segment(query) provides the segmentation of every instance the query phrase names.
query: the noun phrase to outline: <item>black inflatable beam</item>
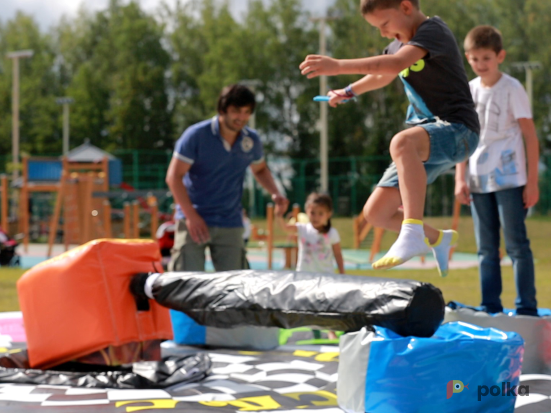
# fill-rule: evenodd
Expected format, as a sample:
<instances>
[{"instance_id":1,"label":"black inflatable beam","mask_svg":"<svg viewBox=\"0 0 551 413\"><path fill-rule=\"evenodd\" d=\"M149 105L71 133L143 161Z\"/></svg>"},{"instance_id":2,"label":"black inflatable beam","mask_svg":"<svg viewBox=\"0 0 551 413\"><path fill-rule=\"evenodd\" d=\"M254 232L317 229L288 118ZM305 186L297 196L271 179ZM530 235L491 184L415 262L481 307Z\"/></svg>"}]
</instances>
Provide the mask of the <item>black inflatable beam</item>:
<instances>
[{"instance_id":1,"label":"black inflatable beam","mask_svg":"<svg viewBox=\"0 0 551 413\"><path fill-rule=\"evenodd\" d=\"M237 270L215 273L193 272L167 272L158 277L152 285L154 299L163 306L183 312L202 325L221 328L230 328L242 325L288 328L308 326L339 331L356 331L365 326L373 325L387 328L403 336L431 337L443 321L445 304L441 291L431 284L417 281L288 271Z\"/></svg>"}]
</instances>

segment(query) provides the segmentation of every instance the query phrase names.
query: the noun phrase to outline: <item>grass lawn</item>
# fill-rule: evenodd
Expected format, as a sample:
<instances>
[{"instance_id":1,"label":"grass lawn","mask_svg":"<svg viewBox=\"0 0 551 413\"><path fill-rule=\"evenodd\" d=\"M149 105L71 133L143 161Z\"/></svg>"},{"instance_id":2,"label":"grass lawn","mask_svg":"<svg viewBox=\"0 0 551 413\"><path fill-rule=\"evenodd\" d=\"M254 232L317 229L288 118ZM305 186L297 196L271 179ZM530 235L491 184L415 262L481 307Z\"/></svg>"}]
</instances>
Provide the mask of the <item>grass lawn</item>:
<instances>
[{"instance_id":1,"label":"grass lawn","mask_svg":"<svg viewBox=\"0 0 551 413\"><path fill-rule=\"evenodd\" d=\"M350 271L353 275L411 279L429 282L441 289L447 302L452 300L471 305L478 305L480 301L480 291L477 268L463 270L451 270L447 278L441 278L435 270ZM536 282L538 302L540 308L551 308L551 217L535 217L527 220L528 231L534 256L536 260ZM0 311L19 311L15 284L18 278L23 274L24 270L9 268L0 268ZM476 249L471 217L462 217L459 226L460 239L456 251L475 253ZM514 308L514 299L516 295L512 267L503 267L503 290L502 297L503 305L508 308ZM333 218L332 223L340 233L342 248L352 248L353 241L352 218ZM425 222L440 228L450 228L451 218L427 218ZM396 237L395 234L387 232L383 238L382 250L388 249ZM252 223L261 228L265 226L265 222L256 220ZM276 237L285 235L276 228Z\"/></svg>"}]
</instances>

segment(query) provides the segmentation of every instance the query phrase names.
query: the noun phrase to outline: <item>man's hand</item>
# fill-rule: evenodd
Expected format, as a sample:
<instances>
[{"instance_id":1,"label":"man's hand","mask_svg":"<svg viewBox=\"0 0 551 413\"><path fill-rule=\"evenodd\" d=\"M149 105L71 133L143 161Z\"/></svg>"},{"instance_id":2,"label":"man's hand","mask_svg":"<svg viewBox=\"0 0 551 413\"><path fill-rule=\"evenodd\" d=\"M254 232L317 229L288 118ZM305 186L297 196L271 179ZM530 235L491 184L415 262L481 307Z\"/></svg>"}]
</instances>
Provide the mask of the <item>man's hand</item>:
<instances>
[{"instance_id":1,"label":"man's hand","mask_svg":"<svg viewBox=\"0 0 551 413\"><path fill-rule=\"evenodd\" d=\"M286 212L288 208L289 202L287 198L280 194L272 194L272 199L275 204L275 213L276 217L281 217Z\"/></svg>"},{"instance_id":2,"label":"man's hand","mask_svg":"<svg viewBox=\"0 0 551 413\"><path fill-rule=\"evenodd\" d=\"M468 186L465 180L456 180L455 189L455 196L458 201L462 204L466 205L470 205L470 191Z\"/></svg>"},{"instance_id":3,"label":"man's hand","mask_svg":"<svg viewBox=\"0 0 551 413\"><path fill-rule=\"evenodd\" d=\"M186 225L189 233L195 243L199 244L203 244L209 241L210 237L207 225L203 219L198 213L193 213L186 215Z\"/></svg>"},{"instance_id":4,"label":"man's hand","mask_svg":"<svg viewBox=\"0 0 551 413\"><path fill-rule=\"evenodd\" d=\"M531 208L538 202L539 198L539 188L537 183L532 183L528 182L524 188L523 193L523 197L524 205L525 209Z\"/></svg>"},{"instance_id":5,"label":"man's hand","mask_svg":"<svg viewBox=\"0 0 551 413\"><path fill-rule=\"evenodd\" d=\"M323 75L331 76L338 75L339 71L340 65L338 60L327 56L315 55L308 55L299 67L301 70L301 74L306 75L308 79L309 79Z\"/></svg>"}]
</instances>

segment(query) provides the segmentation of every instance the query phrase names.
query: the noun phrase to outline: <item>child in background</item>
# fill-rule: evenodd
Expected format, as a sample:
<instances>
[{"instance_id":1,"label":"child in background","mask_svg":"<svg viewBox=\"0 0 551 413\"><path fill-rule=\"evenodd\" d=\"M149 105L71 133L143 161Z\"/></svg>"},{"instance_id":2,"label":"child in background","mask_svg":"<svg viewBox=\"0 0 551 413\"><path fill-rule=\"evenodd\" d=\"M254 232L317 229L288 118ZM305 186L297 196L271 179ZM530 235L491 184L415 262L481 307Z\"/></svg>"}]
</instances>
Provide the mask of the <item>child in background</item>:
<instances>
[{"instance_id":1,"label":"child in background","mask_svg":"<svg viewBox=\"0 0 551 413\"><path fill-rule=\"evenodd\" d=\"M500 71L499 66L505 58L500 31L490 26L477 26L469 32L464 43L467 60L478 77L470 82L471 92L476 105L481 127L480 143L469 160L469 178L468 185L465 177L466 161L456 167L456 197L462 203L471 206L479 257L479 267L482 295L481 305L489 313L503 312L501 300L502 284L499 247L500 243L500 225L503 229L507 252L512 260L518 297L515 302L517 314L537 316L537 306L533 257L526 231L525 220L528 209L536 204L539 198L538 179L538 164L539 154L538 141L527 94L519 81Z\"/></svg>"},{"instance_id":2,"label":"child in background","mask_svg":"<svg viewBox=\"0 0 551 413\"><path fill-rule=\"evenodd\" d=\"M329 195L314 192L309 195L306 201L305 207L306 213L309 219L310 223L302 223L298 222L291 225L285 223L282 217L279 217L279 222L286 231L291 232L297 232L298 244L298 248L297 271L321 272L328 273L335 273L333 259L335 259L340 273L345 273L339 235L337 230L331 226L330 220L333 210L333 204Z\"/></svg>"}]
</instances>

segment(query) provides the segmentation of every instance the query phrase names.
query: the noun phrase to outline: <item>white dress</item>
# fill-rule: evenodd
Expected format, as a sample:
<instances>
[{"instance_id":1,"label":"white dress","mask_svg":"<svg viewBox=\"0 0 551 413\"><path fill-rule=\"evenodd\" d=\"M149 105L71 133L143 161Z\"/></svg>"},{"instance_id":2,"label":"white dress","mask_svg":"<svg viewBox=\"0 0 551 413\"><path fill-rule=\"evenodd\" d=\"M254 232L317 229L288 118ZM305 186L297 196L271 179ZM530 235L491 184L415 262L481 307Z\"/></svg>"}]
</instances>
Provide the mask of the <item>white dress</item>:
<instances>
[{"instance_id":1,"label":"white dress","mask_svg":"<svg viewBox=\"0 0 551 413\"><path fill-rule=\"evenodd\" d=\"M298 250L297 271L321 272L330 273L335 273L334 260L334 256L332 246L340 242L340 237L337 230L333 227L325 234L321 233L313 227L311 223L301 224L303 223L297 223Z\"/></svg>"}]
</instances>

